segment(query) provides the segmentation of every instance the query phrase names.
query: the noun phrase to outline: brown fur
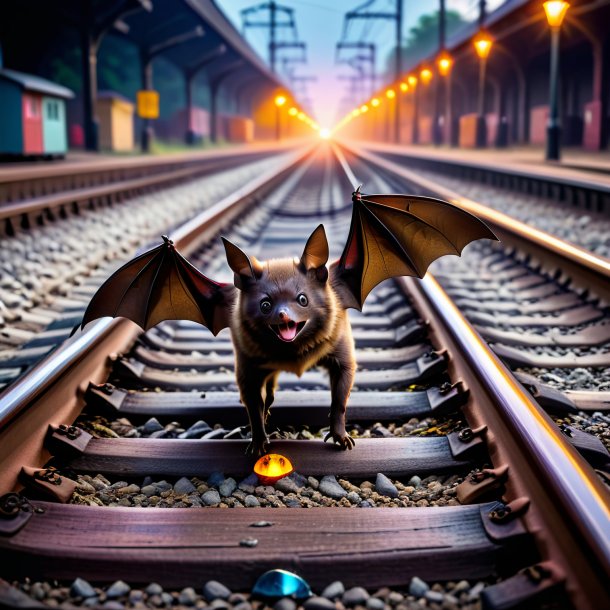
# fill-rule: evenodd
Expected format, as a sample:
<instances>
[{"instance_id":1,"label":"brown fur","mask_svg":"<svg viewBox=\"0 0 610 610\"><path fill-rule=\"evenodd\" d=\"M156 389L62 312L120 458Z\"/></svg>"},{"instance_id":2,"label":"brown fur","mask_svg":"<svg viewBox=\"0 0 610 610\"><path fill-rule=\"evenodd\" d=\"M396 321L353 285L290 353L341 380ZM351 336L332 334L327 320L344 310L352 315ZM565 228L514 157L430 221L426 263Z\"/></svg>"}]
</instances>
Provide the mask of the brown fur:
<instances>
[{"instance_id":1,"label":"brown fur","mask_svg":"<svg viewBox=\"0 0 610 610\"><path fill-rule=\"evenodd\" d=\"M331 438L344 449L351 449L355 441L345 431L345 421L347 402L353 383L356 366L353 340L348 316L329 280L326 265L328 258L328 247L323 227L319 225L310 238L300 259L278 259L262 262L246 255L234 245L225 240L228 261L235 273L235 284L239 289L229 320L235 351L237 381L242 401L248 412L253 439L247 450L257 455L264 453L268 443L265 425L273 399L280 370L300 375L313 366L320 365L329 371L331 389L330 432L325 440ZM291 342L283 341L272 328L287 319L305 325ZM272 309L264 314L261 310L261 302L268 299ZM298 300L301 295L306 295L307 305L303 306Z\"/></svg>"}]
</instances>

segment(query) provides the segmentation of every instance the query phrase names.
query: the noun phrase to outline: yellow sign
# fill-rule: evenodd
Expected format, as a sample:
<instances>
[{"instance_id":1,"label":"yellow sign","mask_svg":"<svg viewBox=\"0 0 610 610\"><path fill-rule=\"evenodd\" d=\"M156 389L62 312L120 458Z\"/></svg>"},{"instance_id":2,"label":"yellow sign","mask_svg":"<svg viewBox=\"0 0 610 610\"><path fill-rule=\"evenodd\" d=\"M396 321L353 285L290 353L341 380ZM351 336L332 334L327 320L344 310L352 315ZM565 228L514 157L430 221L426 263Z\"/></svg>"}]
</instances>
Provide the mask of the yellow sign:
<instances>
[{"instance_id":1,"label":"yellow sign","mask_svg":"<svg viewBox=\"0 0 610 610\"><path fill-rule=\"evenodd\" d=\"M137 92L137 107L138 117L145 119L157 119L159 116L159 92L152 90L141 90Z\"/></svg>"}]
</instances>

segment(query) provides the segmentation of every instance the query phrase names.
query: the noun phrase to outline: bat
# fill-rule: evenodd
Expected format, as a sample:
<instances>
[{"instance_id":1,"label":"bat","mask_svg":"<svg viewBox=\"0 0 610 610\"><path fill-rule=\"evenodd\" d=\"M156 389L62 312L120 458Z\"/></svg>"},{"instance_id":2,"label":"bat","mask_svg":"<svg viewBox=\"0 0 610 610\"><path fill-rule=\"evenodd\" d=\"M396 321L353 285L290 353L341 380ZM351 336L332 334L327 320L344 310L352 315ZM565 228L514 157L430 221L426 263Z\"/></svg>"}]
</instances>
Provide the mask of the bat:
<instances>
[{"instance_id":1,"label":"bat","mask_svg":"<svg viewBox=\"0 0 610 610\"><path fill-rule=\"evenodd\" d=\"M329 249L324 227L321 223L309 237L300 258L286 258L261 261L243 251L229 240L222 238L228 263L234 274L233 284L215 282L201 273L176 250L171 240L164 236L162 244L128 262L105 281L93 297L84 315L81 328L92 320L106 316L128 318L146 330L165 320L190 320L205 326L215 335L224 328L230 328L235 354L235 373L241 399L248 413L252 438L246 452L258 456L266 452L269 442L265 429L280 372L287 371L300 375L315 365L328 369L331 391L330 432L324 437L344 449L352 449L355 441L346 432L346 409L356 370L355 350L347 308L361 310L368 295L377 284L392 277L411 276L422 278L433 261L446 254L460 255L467 243L483 238L497 240L492 231L477 217L450 203L429 197L398 195L364 195L359 189L352 194L353 210L347 242L340 258L328 267Z\"/></svg>"}]
</instances>

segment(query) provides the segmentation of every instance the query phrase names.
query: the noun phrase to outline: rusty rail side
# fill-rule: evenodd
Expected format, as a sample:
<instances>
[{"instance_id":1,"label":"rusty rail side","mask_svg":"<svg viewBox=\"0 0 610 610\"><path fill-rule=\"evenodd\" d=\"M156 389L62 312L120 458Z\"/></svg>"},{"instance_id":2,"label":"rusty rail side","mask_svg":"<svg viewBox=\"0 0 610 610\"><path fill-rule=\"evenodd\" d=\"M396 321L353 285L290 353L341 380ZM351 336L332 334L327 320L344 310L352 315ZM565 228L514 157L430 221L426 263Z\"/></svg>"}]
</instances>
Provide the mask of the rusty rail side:
<instances>
[{"instance_id":1,"label":"rusty rail side","mask_svg":"<svg viewBox=\"0 0 610 610\"><path fill-rule=\"evenodd\" d=\"M449 349L448 370L452 379L461 380L470 392L470 398L463 409L472 430L486 425L484 436L494 467L509 465L509 474L504 499L509 502L526 496L531 502L522 518L537 540L543 559L553 561L566 578L566 587L576 608L592 610L610 605L610 594L606 586L610 567L610 496L592 468L563 437L555 424L522 387L465 318L430 273L421 281L414 278L399 278L398 283L415 304L423 319L428 320L430 340L437 349ZM359 184L340 148L334 147L340 163L353 185ZM369 154L353 153L375 163Z\"/></svg>"},{"instance_id":2,"label":"rusty rail side","mask_svg":"<svg viewBox=\"0 0 610 610\"><path fill-rule=\"evenodd\" d=\"M23 464L42 466L50 456L42 447L48 424L72 423L82 407L82 395L89 381L100 383L106 379L109 367L108 354L126 350L139 331L136 326L124 319L103 319L76 335L53 352L0 395L0 491L8 491L15 486L18 472ZM271 190L296 165L309 154L310 148L298 150L278 168L268 171L244 185L172 233L175 245L187 255L219 228L220 223L228 222L245 209L258 196Z\"/></svg>"}]
</instances>

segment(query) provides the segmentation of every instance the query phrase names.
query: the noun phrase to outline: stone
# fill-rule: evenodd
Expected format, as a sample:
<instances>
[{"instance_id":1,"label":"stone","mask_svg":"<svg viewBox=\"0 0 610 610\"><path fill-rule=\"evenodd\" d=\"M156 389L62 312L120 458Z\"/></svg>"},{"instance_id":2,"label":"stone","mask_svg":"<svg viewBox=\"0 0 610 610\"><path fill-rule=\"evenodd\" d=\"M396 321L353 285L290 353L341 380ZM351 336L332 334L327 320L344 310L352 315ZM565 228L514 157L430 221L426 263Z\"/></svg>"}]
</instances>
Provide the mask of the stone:
<instances>
[{"instance_id":1,"label":"stone","mask_svg":"<svg viewBox=\"0 0 610 610\"><path fill-rule=\"evenodd\" d=\"M353 587L352 589L346 590L342 596L342 602L345 606L350 607L360 605L364 605L369 598L369 593L362 587Z\"/></svg>"},{"instance_id":2,"label":"stone","mask_svg":"<svg viewBox=\"0 0 610 610\"><path fill-rule=\"evenodd\" d=\"M239 489L247 493L253 493L256 487L259 483L259 480L256 474L252 473L247 477L240 482L238 486Z\"/></svg>"},{"instance_id":3,"label":"stone","mask_svg":"<svg viewBox=\"0 0 610 610\"><path fill-rule=\"evenodd\" d=\"M229 497L236 490L237 486L236 481L232 478L227 478L220 484L219 489L220 494L224 497Z\"/></svg>"},{"instance_id":4,"label":"stone","mask_svg":"<svg viewBox=\"0 0 610 610\"><path fill-rule=\"evenodd\" d=\"M325 587L321 594L325 598L333 600L339 598L343 595L345 591L345 587L341 581L334 581Z\"/></svg>"},{"instance_id":5,"label":"stone","mask_svg":"<svg viewBox=\"0 0 610 610\"><path fill-rule=\"evenodd\" d=\"M187 587L182 590L179 595L178 600L179 604L189 606L193 606L197 600L197 595L195 591L192 587Z\"/></svg>"},{"instance_id":6,"label":"stone","mask_svg":"<svg viewBox=\"0 0 610 610\"><path fill-rule=\"evenodd\" d=\"M369 610L384 610L386 605L383 600L376 597L369 597L366 601L366 608Z\"/></svg>"},{"instance_id":7,"label":"stone","mask_svg":"<svg viewBox=\"0 0 610 610\"><path fill-rule=\"evenodd\" d=\"M287 476L278 480L275 484L275 489L280 491L284 493L298 493L299 489L295 481Z\"/></svg>"},{"instance_id":8,"label":"stone","mask_svg":"<svg viewBox=\"0 0 610 610\"><path fill-rule=\"evenodd\" d=\"M317 490L319 487L319 482L315 477L311 476L310 475L307 479L309 485L312 489Z\"/></svg>"},{"instance_id":9,"label":"stone","mask_svg":"<svg viewBox=\"0 0 610 610\"><path fill-rule=\"evenodd\" d=\"M296 602L288 597L284 597L277 601L273 606L274 610L296 610L297 606Z\"/></svg>"},{"instance_id":10,"label":"stone","mask_svg":"<svg viewBox=\"0 0 610 610\"><path fill-rule=\"evenodd\" d=\"M201 438L207 440L211 440L222 439L226 435L228 431L223 428L217 428L219 429L212 430L204 434Z\"/></svg>"},{"instance_id":11,"label":"stone","mask_svg":"<svg viewBox=\"0 0 610 610\"><path fill-rule=\"evenodd\" d=\"M216 490L209 490L203 494L202 494L201 498L205 505L210 506L217 504L221 502L220 493Z\"/></svg>"},{"instance_id":12,"label":"stone","mask_svg":"<svg viewBox=\"0 0 610 610\"><path fill-rule=\"evenodd\" d=\"M358 504L361 500L361 499L358 493L354 491L352 491L348 493L346 497L349 502L353 504Z\"/></svg>"},{"instance_id":13,"label":"stone","mask_svg":"<svg viewBox=\"0 0 610 610\"><path fill-rule=\"evenodd\" d=\"M157 488L153 485L146 485L141 488L141 494L142 492L145 496L150 497L156 494L157 492Z\"/></svg>"},{"instance_id":14,"label":"stone","mask_svg":"<svg viewBox=\"0 0 610 610\"><path fill-rule=\"evenodd\" d=\"M381 495L386 496L393 498L398 497L398 491L397 487L393 484L389 478L382 473L377 473L376 481L375 486L376 491Z\"/></svg>"},{"instance_id":15,"label":"stone","mask_svg":"<svg viewBox=\"0 0 610 610\"><path fill-rule=\"evenodd\" d=\"M157 419L153 417L148 420L142 427L142 434L147 435L160 431L164 430L163 426L160 423Z\"/></svg>"},{"instance_id":16,"label":"stone","mask_svg":"<svg viewBox=\"0 0 610 610\"><path fill-rule=\"evenodd\" d=\"M106 601L101 607L107 610L122 610L125 608L124 604L114 600L109 600L111 601Z\"/></svg>"},{"instance_id":17,"label":"stone","mask_svg":"<svg viewBox=\"0 0 610 610\"><path fill-rule=\"evenodd\" d=\"M162 493L166 491L169 491L173 489L173 486L168 482L164 480L163 480L154 484L155 487L158 493Z\"/></svg>"},{"instance_id":18,"label":"stone","mask_svg":"<svg viewBox=\"0 0 610 610\"><path fill-rule=\"evenodd\" d=\"M203 420L199 420L186 430L178 435L178 438L183 439L191 439L200 438L211 430L211 426L204 421Z\"/></svg>"},{"instance_id":19,"label":"stone","mask_svg":"<svg viewBox=\"0 0 610 610\"><path fill-rule=\"evenodd\" d=\"M428 584L417 576L415 576L410 581L408 590L410 594L414 596L419 598L423 597L430 588Z\"/></svg>"},{"instance_id":20,"label":"stone","mask_svg":"<svg viewBox=\"0 0 610 610\"><path fill-rule=\"evenodd\" d=\"M210 608L217 610L229 610L231 609L231 605L228 601L218 598L213 600L212 601L209 605Z\"/></svg>"},{"instance_id":21,"label":"stone","mask_svg":"<svg viewBox=\"0 0 610 610\"><path fill-rule=\"evenodd\" d=\"M233 610L252 610L252 605L247 601L243 601L239 603L238 603L233 606Z\"/></svg>"},{"instance_id":22,"label":"stone","mask_svg":"<svg viewBox=\"0 0 610 610\"><path fill-rule=\"evenodd\" d=\"M322 478L319 485L319 491L323 494L329 497L337 500L347 496L347 492L340 486L336 479L334 475L327 475Z\"/></svg>"},{"instance_id":23,"label":"stone","mask_svg":"<svg viewBox=\"0 0 610 610\"><path fill-rule=\"evenodd\" d=\"M224 481L225 480L224 473L218 472L214 472L209 475L207 482L209 486L217 487L221 485Z\"/></svg>"},{"instance_id":24,"label":"stone","mask_svg":"<svg viewBox=\"0 0 610 610\"><path fill-rule=\"evenodd\" d=\"M113 583L106 591L106 597L110 599L118 598L126 595L130 592L131 588L128 584L121 580L120 580Z\"/></svg>"},{"instance_id":25,"label":"stone","mask_svg":"<svg viewBox=\"0 0 610 610\"><path fill-rule=\"evenodd\" d=\"M411 477L407 483L407 486L411 486L416 488L420 485L422 480L419 476L415 475Z\"/></svg>"},{"instance_id":26,"label":"stone","mask_svg":"<svg viewBox=\"0 0 610 610\"><path fill-rule=\"evenodd\" d=\"M32 598L38 601L42 600L46 597L46 593L44 588L40 582L34 582L31 587L29 593Z\"/></svg>"},{"instance_id":27,"label":"stone","mask_svg":"<svg viewBox=\"0 0 610 610\"><path fill-rule=\"evenodd\" d=\"M232 592L223 584L219 582L214 580L209 580L203 587L203 594L206 600L210 602L215 599L228 600Z\"/></svg>"},{"instance_id":28,"label":"stone","mask_svg":"<svg viewBox=\"0 0 610 610\"><path fill-rule=\"evenodd\" d=\"M303 605L304 610L335 610L336 607L334 602L324 597L314 596L305 601Z\"/></svg>"},{"instance_id":29,"label":"stone","mask_svg":"<svg viewBox=\"0 0 610 610\"><path fill-rule=\"evenodd\" d=\"M442 603L444 599L444 597L443 593L436 591L428 590L423 597L430 602L437 603Z\"/></svg>"},{"instance_id":30,"label":"stone","mask_svg":"<svg viewBox=\"0 0 610 610\"><path fill-rule=\"evenodd\" d=\"M308 485L308 480L306 477L295 471L294 471L288 475L288 478L294 481L294 482L298 488L302 488Z\"/></svg>"},{"instance_id":31,"label":"stone","mask_svg":"<svg viewBox=\"0 0 610 610\"><path fill-rule=\"evenodd\" d=\"M196 491L195 487L189 479L185 477L181 477L174 485L174 490L176 494L181 495L185 495Z\"/></svg>"},{"instance_id":32,"label":"stone","mask_svg":"<svg viewBox=\"0 0 610 610\"><path fill-rule=\"evenodd\" d=\"M393 606L395 606L399 604L404 601L404 596L400 593L396 591L390 591L387 597L387 601Z\"/></svg>"},{"instance_id":33,"label":"stone","mask_svg":"<svg viewBox=\"0 0 610 610\"><path fill-rule=\"evenodd\" d=\"M96 595L96 593L92 586L85 580L80 578L76 578L73 582L70 588L70 596L73 597L87 598L92 597Z\"/></svg>"},{"instance_id":34,"label":"stone","mask_svg":"<svg viewBox=\"0 0 610 610\"><path fill-rule=\"evenodd\" d=\"M254 496L250 494L245 497L244 502L245 506L251 508L260 506L260 503L258 499Z\"/></svg>"},{"instance_id":35,"label":"stone","mask_svg":"<svg viewBox=\"0 0 610 610\"><path fill-rule=\"evenodd\" d=\"M145 592L149 595L160 595L163 591L163 589L161 585L157 583L151 583L145 588Z\"/></svg>"}]
</instances>

